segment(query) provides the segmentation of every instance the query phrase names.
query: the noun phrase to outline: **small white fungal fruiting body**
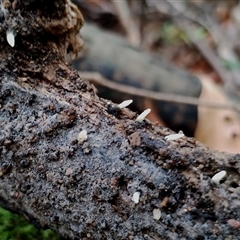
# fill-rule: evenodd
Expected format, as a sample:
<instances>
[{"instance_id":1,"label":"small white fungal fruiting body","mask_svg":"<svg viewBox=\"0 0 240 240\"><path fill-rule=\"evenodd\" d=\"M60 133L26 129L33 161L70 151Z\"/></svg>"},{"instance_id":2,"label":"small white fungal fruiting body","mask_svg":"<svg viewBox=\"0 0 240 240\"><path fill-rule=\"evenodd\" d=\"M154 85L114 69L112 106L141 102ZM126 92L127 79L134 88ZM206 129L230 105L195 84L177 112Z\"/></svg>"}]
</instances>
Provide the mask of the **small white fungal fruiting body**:
<instances>
[{"instance_id":1,"label":"small white fungal fruiting body","mask_svg":"<svg viewBox=\"0 0 240 240\"><path fill-rule=\"evenodd\" d=\"M212 180L212 182L216 183L214 184L219 184L220 181L226 176L227 172L224 170L222 171L221 171L214 175L211 180Z\"/></svg>"},{"instance_id":2,"label":"small white fungal fruiting body","mask_svg":"<svg viewBox=\"0 0 240 240\"><path fill-rule=\"evenodd\" d=\"M134 192L132 199L132 202L133 200L136 204L139 203L140 196L140 192L139 191L135 191L137 192Z\"/></svg>"},{"instance_id":3,"label":"small white fungal fruiting body","mask_svg":"<svg viewBox=\"0 0 240 240\"><path fill-rule=\"evenodd\" d=\"M141 113L137 118L136 121L141 122L142 122L151 111L151 109L147 109Z\"/></svg>"},{"instance_id":4,"label":"small white fungal fruiting body","mask_svg":"<svg viewBox=\"0 0 240 240\"><path fill-rule=\"evenodd\" d=\"M121 109L126 107L130 105L133 101L131 98L130 100L126 100L119 104L118 107Z\"/></svg>"},{"instance_id":5,"label":"small white fungal fruiting body","mask_svg":"<svg viewBox=\"0 0 240 240\"><path fill-rule=\"evenodd\" d=\"M15 45L15 35L14 30L10 29L8 31L7 29L6 35L7 41L11 47L14 47Z\"/></svg>"},{"instance_id":6,"label":"small white fungal fruiting body","mask_svg":"<svg viewBox=\"0 0 240 240\"><path fill-rule=\"evenodd\" d=\"M86 140L87 140L88 136L87 138L87 131L86 130L82 130L78 135L77 139L79 142L80 143L81 143Z\"/></svg>"},{"instance_id":7,"label":"small white fungal fruiting body","mask_svg":"<svg viewBox=\"0 0 240 240\"><path fill-rule=\"evenodd\" d=\"M185 136L183 132L183 131L180 130L178 134L171 134L167 136L165 136L166 141L171 141L176 140L184 136Z\"/></svg>"},{"instance_id":8,"label":"small white fungal fruiting body","mask_svg":"<svg viewBox=\"0 0 240 240\"><path fill-rule=\"evenodd\" d=\"M160 209L157 208L153 210L153 217L155 220L159 220L161 217L161 213Z\"/></svg>"}]
</instances>

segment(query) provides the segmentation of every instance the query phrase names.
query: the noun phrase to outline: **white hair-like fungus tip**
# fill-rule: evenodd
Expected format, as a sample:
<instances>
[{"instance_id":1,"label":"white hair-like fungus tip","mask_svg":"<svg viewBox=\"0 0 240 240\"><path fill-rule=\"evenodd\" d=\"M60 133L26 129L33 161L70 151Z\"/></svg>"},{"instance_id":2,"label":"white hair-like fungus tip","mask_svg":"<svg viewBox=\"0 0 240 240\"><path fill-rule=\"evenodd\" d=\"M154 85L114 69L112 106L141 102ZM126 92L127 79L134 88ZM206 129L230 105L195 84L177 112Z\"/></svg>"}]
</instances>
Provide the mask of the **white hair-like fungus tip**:
<instances>
[{"instance_id":1,"label":"white hair-like fungus tip","mask_svg":"<svg viewBox=\"0 0 240 240\"><path fill-rule=\"evenodd\" d=\"M83 141L87 140L88 136L87 135L87 131L86 130L82 130L78 135L77 139L79 142L80 143L85 142Z\"/></svg>"},{"instance_id":2,"label":"white hair-like fungus tip","mask_svg":"<svg viewBox=\"0 0 240 240\"><path fill-rule=\"evenodd\" d=\"M165 136L166 141L173 141L183 137L184 136L185 136L183 132L183 131L180 130L178 134L172 134Z\"/></svg>"},{"instance_id":3,"label":"white hair-like fungus tip","mask_svg":"<svg viewBox=\"0 0 240 240\"><path fill-rule=\"evenodd\" d=\"M137 205L139 203L140 195L141 194L140 191L136 191L136 193L135 191L132 198L132 202L133 200Z\"/></svg>"},{"instance_id":4,"label":"white hair-like fungus tip","mask_svg":"<svg viewBox=\"0 0 240 240\"><path fill-rule=\"evenodd\" d=\"M224 170L222 171L221 171L217 173L213 176L211 180L212 180L212 182L216 183L214 184L219 184L222 179L226 176L227 172Z\"/></svg>"},{"instance_id":5,"label":"white hair-like fungus tip","mask_svg":"<svg viewBox=\"0 0 240 240\"><path fill-rule=\"evenodd\" d=\"M126 100L119 104L118 107L121 109L126 107L130 105L133 101L131 98L130 100Z\"/></svg>"},{"instance_id":6,"label":"white hair-like fungus tip","mask_svg":"<svg viewBox=\"0 0 240 240\"><path fill-rule=\"evenodd\" d=\"M151 111L151 109L147 109L143 111L136 119L137 122L142 122Z\"/></svg>"},{"instance_id":7,"label":"white hair-like fungus tip","mask_svg":"<svg viewBox=\"0 0 240 240\"><path fill-rule=\"evenodd\" d=\"M12 47L16 46L15 45L15 35L14 30L10 29L9 30L8 29L6 33L6 37L8 44Z\"/></svg>"}]
</instances>

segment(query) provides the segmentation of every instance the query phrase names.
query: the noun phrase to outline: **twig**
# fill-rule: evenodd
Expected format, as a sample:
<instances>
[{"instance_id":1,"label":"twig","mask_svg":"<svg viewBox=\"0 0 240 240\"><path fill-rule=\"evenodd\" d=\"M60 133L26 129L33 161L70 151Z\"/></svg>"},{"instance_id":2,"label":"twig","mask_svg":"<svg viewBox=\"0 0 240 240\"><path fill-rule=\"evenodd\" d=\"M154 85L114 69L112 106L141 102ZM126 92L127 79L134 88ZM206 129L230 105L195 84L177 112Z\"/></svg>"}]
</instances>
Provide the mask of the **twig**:
<instances>
[{"instance_id":1,"label":"twig","mask_svg":"<svg viewBox=\"0 0 240 240\"><path fill-rule=\"evenodd\" d=\"M218 57L210 46L207 42L206 40L198 40L194 38L193 34L194 30L193 29L188 23L187 27L185 23L181 23L177 22L178 26L187 33L188 36L191 41L197 48L208 62L216 72L219 76L224 84L230 83L232 82L231 78L231 74L228 74L228 70L227 72L222 65Z\"/></svg>"},{"instance_id":2,"label":"twig","mask_svg":"<svg viewBox=\"0 0 240 240\"><path fill-rule=\"evenodd\" d=\"M128 86L114 82L105 78L100 74L96 72L79 72L80 76L85 79L88 80L94 84L100 85L108 88L113 90L129 94L134 96L143 97L155 100L162 101L171 102L181 104L191 105L198 106L213 108L222 109L231 109L240 112L240 109L234 104L220 104L216 102L211 102L200 100L197 98L184 96L175 94L171 94L159 92L156 92L144 89L137 88L130 86Z\"/></svg>"},{"instance_id":3,"label":"twig","mask_svg":"<svg viewBox=\"0 0 240 240\"><path fill-rule=\"evenodd\" d=\"M131 16L131 13L127 2L125 1L120 1L112 0L112 2L114 5L118 13L119 19L125 31L126 31L127 37L131 44L138 46L140 45L140 33L137 26L136 25Z\"/></svg>"}]
</instances>

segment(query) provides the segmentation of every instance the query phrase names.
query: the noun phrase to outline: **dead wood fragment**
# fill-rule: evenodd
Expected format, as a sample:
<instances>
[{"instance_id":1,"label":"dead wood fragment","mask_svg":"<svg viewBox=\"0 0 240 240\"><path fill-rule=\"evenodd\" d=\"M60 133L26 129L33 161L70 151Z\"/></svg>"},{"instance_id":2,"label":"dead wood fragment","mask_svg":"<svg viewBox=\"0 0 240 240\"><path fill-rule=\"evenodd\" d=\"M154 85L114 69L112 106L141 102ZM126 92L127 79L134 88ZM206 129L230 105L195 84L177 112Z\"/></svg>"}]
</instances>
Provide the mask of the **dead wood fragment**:
<instances>
[{"instance_id":1,"label":"dead wood fragment","mask_svg":"<svg viewBox=\"0 0 240 240\"><path fill-rule=\"evenodd\" d=\"M80 59L74 60L74 65L77 69L81 69L80 74L83 78L88 80L97 87L99 96L116 102L120 102L127 99L134 99L129 108L140 113L146 109L150 108L151 112L147 117L153 122L159 122L162 126L167 126L177 132L181 130L188 136L193 136L201 142L205 144L212 149L235 153L239 152L239 127L237 114L233 111L239 112L238 104L231 101L226 96L226 92L221 91L216 84L211 84L211 79L208 78L206 85L206 76L198 76L198 79L191 75L183 72L180 75L179 69L164 61L152 54L144 52L139 48L132 48L127 41L118 36L100 30L100 29L89 24L85 24L82 34L86 41ZM226 115L234 120L229 123L224 124ZM201 93L199 97L199 90ZM209 130L211 133L209 137Z\"/></svg>"},{"instance_id":2,"label":"dead wood fragment","mask_svg":"<svg viewBox=\"0 0 240 240\"><path fill-rule=\"evenodd\" d=\"M39 19L44 18L54 9L56 14L65 12L70 1L47 1L19 0L15 10L10 10L9 21L18 13L22 15L24 21L18 23L16 27L19 31L16 47L12 48L4 39L6 21L0 24L1 43L0 60L0 204L5 207L26 217L38 227L49 227L66 237L74 239L160 239L177 239L190 237L194 239L237 239L239 232L226 223L230 219L240 219L239 202L239 192L240 169L239 154L233 155L211 151L198 143L192 138L184 137L175 141L166 142L164 137L173 132L166 128L157 126L147 121L141 123L135 122L136 115L125 108L113 116L109 111L109 105L106 100L98 98L93 87L87 82L81 79L64 61L63 51L67 37L60 39L54 37L54 32L44 31L44 24L39 23L35 26L43 26L39 32L32 26L32 16L39 14ZM211 183L211 176L222 170L227 171L227 178L217 186ZM25 38L21 31L25 20L30 26L29 36ZM79 133L83 130L87 131L87 139L81 143L77 140ZM29 39L34 39L34 46L28 49L28 55L23 59L23 52L26 46L31 46ZM141 193L139 203L135 204L132 200L133 194L137 191ZM153 210L161 208L161 218L153 216ZM42 57L48 51L42 63L37 56ZM54 15L48 15L49 19L57 17ZM79 12L73 12L72 17L76 16ZM76 30L82 24L77 24Z\"/></svg>"}]
</instances>

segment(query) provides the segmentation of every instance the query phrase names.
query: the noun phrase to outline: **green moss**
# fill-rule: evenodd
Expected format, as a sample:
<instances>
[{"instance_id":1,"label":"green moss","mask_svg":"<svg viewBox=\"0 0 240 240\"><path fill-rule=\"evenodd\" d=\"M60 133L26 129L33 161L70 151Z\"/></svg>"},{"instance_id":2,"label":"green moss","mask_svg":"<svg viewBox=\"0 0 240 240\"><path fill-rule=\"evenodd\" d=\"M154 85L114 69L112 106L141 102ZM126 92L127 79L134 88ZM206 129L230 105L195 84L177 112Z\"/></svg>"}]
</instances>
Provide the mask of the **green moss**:
<instances>
[{"instance_id":1,"label":"green moss","mask_svg":"<svg viewBox=\"0 0 240 240\"><path fill-rule=\"evenodd\" d=\"M28 222L23 218L16 214L14 214L2 208L0 208L0 239L3 240L56 240L60 240L60 237L55 233L51 230L40 230L36 228Z\"/></svg>"}]
</instances>

